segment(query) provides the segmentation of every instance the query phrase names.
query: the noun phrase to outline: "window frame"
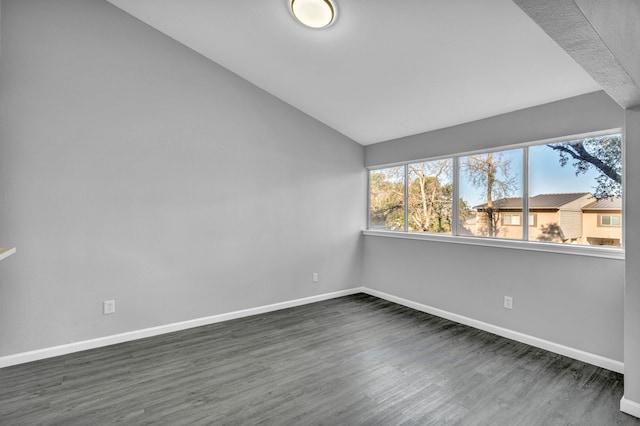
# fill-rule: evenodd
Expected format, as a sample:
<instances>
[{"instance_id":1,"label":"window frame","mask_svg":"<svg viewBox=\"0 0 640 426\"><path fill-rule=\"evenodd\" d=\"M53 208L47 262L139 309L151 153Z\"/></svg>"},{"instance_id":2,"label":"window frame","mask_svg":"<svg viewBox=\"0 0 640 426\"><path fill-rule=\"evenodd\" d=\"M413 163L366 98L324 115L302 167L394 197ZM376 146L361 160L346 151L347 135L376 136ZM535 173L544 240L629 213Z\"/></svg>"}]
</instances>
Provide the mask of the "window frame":
<instances>
[{"instance_id":1,"label":"window frame","mask_svg":"<svg viewBox=\"0 0 640 426\"><path fill-rule=\"evenodd\" d=\"M367 197L367 229L370 230L371 226L371 172L377 170L382 170L394 168L398 168L402 166L402 164L392 165L372 168L368 169L367 178L367 188L368 192ZM404 166L403 175L403 185L404 189L403 200L403 231L385 230L380 231L395 232L408 232L408 228L407 223L408 212L406 206L407 201L408 197L408 185L407 181L408 175L408 171L406 166Z\"/></svg>"},{"instance_id":2,"label":"window frame","mask_svg":"<svg viewBox=\"0 0 640 426\"><path fill-rule=\"evenodd\" d=\"M605 130L564 136L521 143L468 151L379 165L367 166L367 214L366 229L362 231L364 235L462 244L526 250L617 259L625 260L624 237L625 209L625 179L623 174L622 185L622 209L619 226L604 226L622 228L622 246L616 247L590 246L529 241L529 227L536 226L537 214L529 210L529 147L603 136L621 134L621 142L623 170L625 166L625 141L624 134L621 128L614 128ZM523 230L522 239L509 239L459 235L459 158L467 156L503 151L522 148L523 158L522 182L523 186L522 195L523 203L520 224ZM408 232L407 207L408 165L417 163L441 160L450 158L453 163L453 183L452 234L424 233ZM370 215L370 173L375 170L384 169L391 167L405 167L405 231L372 230L369 223ZM535 222L530 224L532 214ZM599 227L601 222L599 216L598 221Z\"/></svg>"},{"instance_id":3,"label":"window frame","mask_svg":"<svg viewBox=\"0 0 640 426\"><path fill-rule=\"evenodd\" d=\"M411 222L409 215L409 210L411 206L410 202L410 188L411 166L430 163L434 163L446 161L449 163L446 167L450 167L449 172L449 176L446 177L451 179L451 184L452 188L454 179L453 174L454 169L453 160L450 156L442 158L425 161L410 162L406 163L405 170L406 170L405 177L405 203L407 207L405 210L405 232L441 235L453 235L453 223L450 223L451 228L450 232L422 232L410 230ZM452 221L454 216L453 211L453 204L454 196L452 190L451 199L451 219Z\"/></svg>"},{"instance_id":4,"label":"window frame","mask_svg":"<svg viewBox=\"0 0 640 426\"><path fill-rule=\"evenodd\" d=\"M609 213L611 214L598 214L598 227L613 228L622 227L622 216L623 215L615 213L617 214ZM610 224L604 224L603 222L603 218L607 216L610 220ZM619 223L617 225L613 223L613 219L615 218L619 219Z\"/></svg>"},{"instance_id":5,"label":"window frame","mask_svg":"<svg viewBox=\"0 0 640 426\"><path fill-rule=\"evenodd\" d=\"M501 212L502 216L502 225L505 226L516 226L518 227L522 226L522 213L506 212ZM518 223L506 223L505 219L508 217L511 218L515 217L518 219Z\"/></svg>"}]
</instances>

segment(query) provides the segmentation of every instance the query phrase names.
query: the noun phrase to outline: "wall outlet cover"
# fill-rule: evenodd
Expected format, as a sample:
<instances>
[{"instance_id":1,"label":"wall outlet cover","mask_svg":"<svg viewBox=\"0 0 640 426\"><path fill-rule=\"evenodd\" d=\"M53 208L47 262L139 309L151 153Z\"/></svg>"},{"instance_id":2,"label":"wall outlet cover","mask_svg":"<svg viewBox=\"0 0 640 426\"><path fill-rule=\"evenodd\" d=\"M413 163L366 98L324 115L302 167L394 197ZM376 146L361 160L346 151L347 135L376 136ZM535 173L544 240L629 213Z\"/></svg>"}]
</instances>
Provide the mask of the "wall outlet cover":
<instances>
[{"instance_id":1,"label":"wall outlet cover","mask_svg":"<svg viewBox=\"0 0 640 426\"><path fill-rule=\"evenodd\" d=\"M504 308L509 309L513 309L513 297L508 296L504 296Z\"/></svg>"},{"instance_id":2,"label":"wall outlet cover","mask_svg":"<svg viewBox=\"0 0 640 426\"><path fill-rule=\"evenodd\" d=\"M103 314L111 314L115 313L115 300L105 300L103 303Z\"/></svg>"}]
</instances>

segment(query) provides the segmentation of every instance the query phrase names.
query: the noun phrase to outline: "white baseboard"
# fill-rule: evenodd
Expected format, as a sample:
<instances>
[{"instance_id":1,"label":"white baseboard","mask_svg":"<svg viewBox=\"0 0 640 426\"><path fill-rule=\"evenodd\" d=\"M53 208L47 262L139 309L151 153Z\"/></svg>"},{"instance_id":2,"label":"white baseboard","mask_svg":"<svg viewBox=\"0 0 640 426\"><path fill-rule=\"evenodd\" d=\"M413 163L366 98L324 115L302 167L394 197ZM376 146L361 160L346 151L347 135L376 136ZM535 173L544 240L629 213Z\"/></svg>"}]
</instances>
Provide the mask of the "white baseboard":
<instances>
[{"instance_id":1,"label":"white baseboard","mask_svg":"<svg viewBox=\"0 0 640 426\"><path fill-rule=\"evenodd\" d=\"M0 357L0 368L106 346L211 324L312 303L362 292L377 297L424 312L463 324L530 345L582 361L620 373L624 373L624 364L621 362L507 329L460 315L375 290L364 287L357 287L350 289L329 293L242 310L170 324L77 342L11 355ZM639 417L639 404L623 399L621 403L621 410L625 412Z\"/></svg>"},{"instance_id":2,"label":"white baseboard","mask_svg":"<svg viewBox=\"0 0 640 426\"><path fill-rule=\"evenodd\" d=\"M409 300L364 287L362 291L367 294L377 297L414 309L479 329L523 343L559 354L619 373L624 373L624 363L597 355L518 332L463 316Z\"/></svg>"},{"instance_id":3,"label":"white baseboard","mask_svg":"<svg viewBox=\"0 0 640 426\"><path fill-rule=\"evenodd\" d=\"M640 418L640 403L632 401L627 399L623 396L620 402L620 410L623 412L636 417Z\"/></svg>"},{"instance_id":4,"label":"white baseboard","mask_svg":"<svg viewBox=\"0 0 640 426\"><path fill-rule=\"evenodd\" d=\"M192 328L235 319L279 310L363 292L364 288L358 287L350 289L303 298L242 310L196 319L133 331L77 342L47 348L0 357L0 368L6 367L53 357L135 340Z\"/></svg>"}]
</instances>

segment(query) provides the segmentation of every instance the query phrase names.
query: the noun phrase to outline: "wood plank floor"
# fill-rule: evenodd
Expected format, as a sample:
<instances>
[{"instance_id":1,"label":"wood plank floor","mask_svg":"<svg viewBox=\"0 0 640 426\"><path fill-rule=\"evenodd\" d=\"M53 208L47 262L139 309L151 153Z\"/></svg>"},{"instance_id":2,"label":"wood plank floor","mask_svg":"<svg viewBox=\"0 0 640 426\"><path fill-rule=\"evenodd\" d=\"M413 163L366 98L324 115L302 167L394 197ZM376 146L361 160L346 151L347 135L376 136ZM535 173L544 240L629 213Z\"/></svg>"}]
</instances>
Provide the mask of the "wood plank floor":
<instances>
[{"instance_id":1,"label":"wood plank floor","mask_svg":"<svg viewBox=\"0 0 640 426\"><path fill-rule=\"evenodd\" d=\"M0 425L106 425L113 424L152 425L508 425L640 425L640 420L617 410L623 391L622 375L369 296L360 294L346 297L7 368L0 369Z\"/></svg>"}]
</instances>

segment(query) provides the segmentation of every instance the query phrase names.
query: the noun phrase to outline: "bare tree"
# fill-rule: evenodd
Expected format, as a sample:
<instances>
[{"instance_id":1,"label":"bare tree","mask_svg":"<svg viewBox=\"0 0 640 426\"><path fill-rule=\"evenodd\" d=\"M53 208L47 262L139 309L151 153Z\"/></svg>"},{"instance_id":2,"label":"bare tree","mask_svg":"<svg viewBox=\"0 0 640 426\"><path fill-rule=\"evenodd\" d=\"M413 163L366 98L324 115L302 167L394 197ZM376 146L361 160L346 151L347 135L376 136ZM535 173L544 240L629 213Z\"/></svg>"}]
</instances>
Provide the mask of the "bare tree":
<instances>
[{"instance_id":1,"label":"bare tree","mask_svg":"<svg viewBox=\"0 0 640 426\"><path fill-rule=\"evenodd\" d=\"M442 160L413 164L409 166L410 183L408 197L409 219L413 229L417 231L426 232L434 229L432 221L435 219L440 221L443 219L437 215L443 210L441 205L443 202L442 198L447 192L447 182L450 178L452 165L450 160ZM442 229L442 224L440 224L434 228Z\"/></svg>"},{"instance_id":2,"label":"bare tree","mask_svg":"<svg viewBox=\"0 0 640 426\"><path fill-rule=\"evenodd\" d=\"M546 145L552 149L558 152L560 156L559 162L563 167L573 160L572 164L576 170L576 175L586 172L594 166L600 174L596 180L597 184L593 195L599 199L621 196L622 180L622 146L620 134L602 137L592 138Z\"/></svg>"},{"instance_id":3,"label":"bare tree","mask_svg":"<svg viewBox=\"0 0 640 426\"><path fill-rule=\"evenodd\" d=\"M494 208L494 200L507 197L516 189L516 178L510 175L511 161L504 157L502 153L487 153L468 157L461 167L467 176L472 185L485 191L486 197L487 230L488 236L493 237L497 236L498 230L498 221L499 217L496 208Z\"/></svg>"}]
</instances>

